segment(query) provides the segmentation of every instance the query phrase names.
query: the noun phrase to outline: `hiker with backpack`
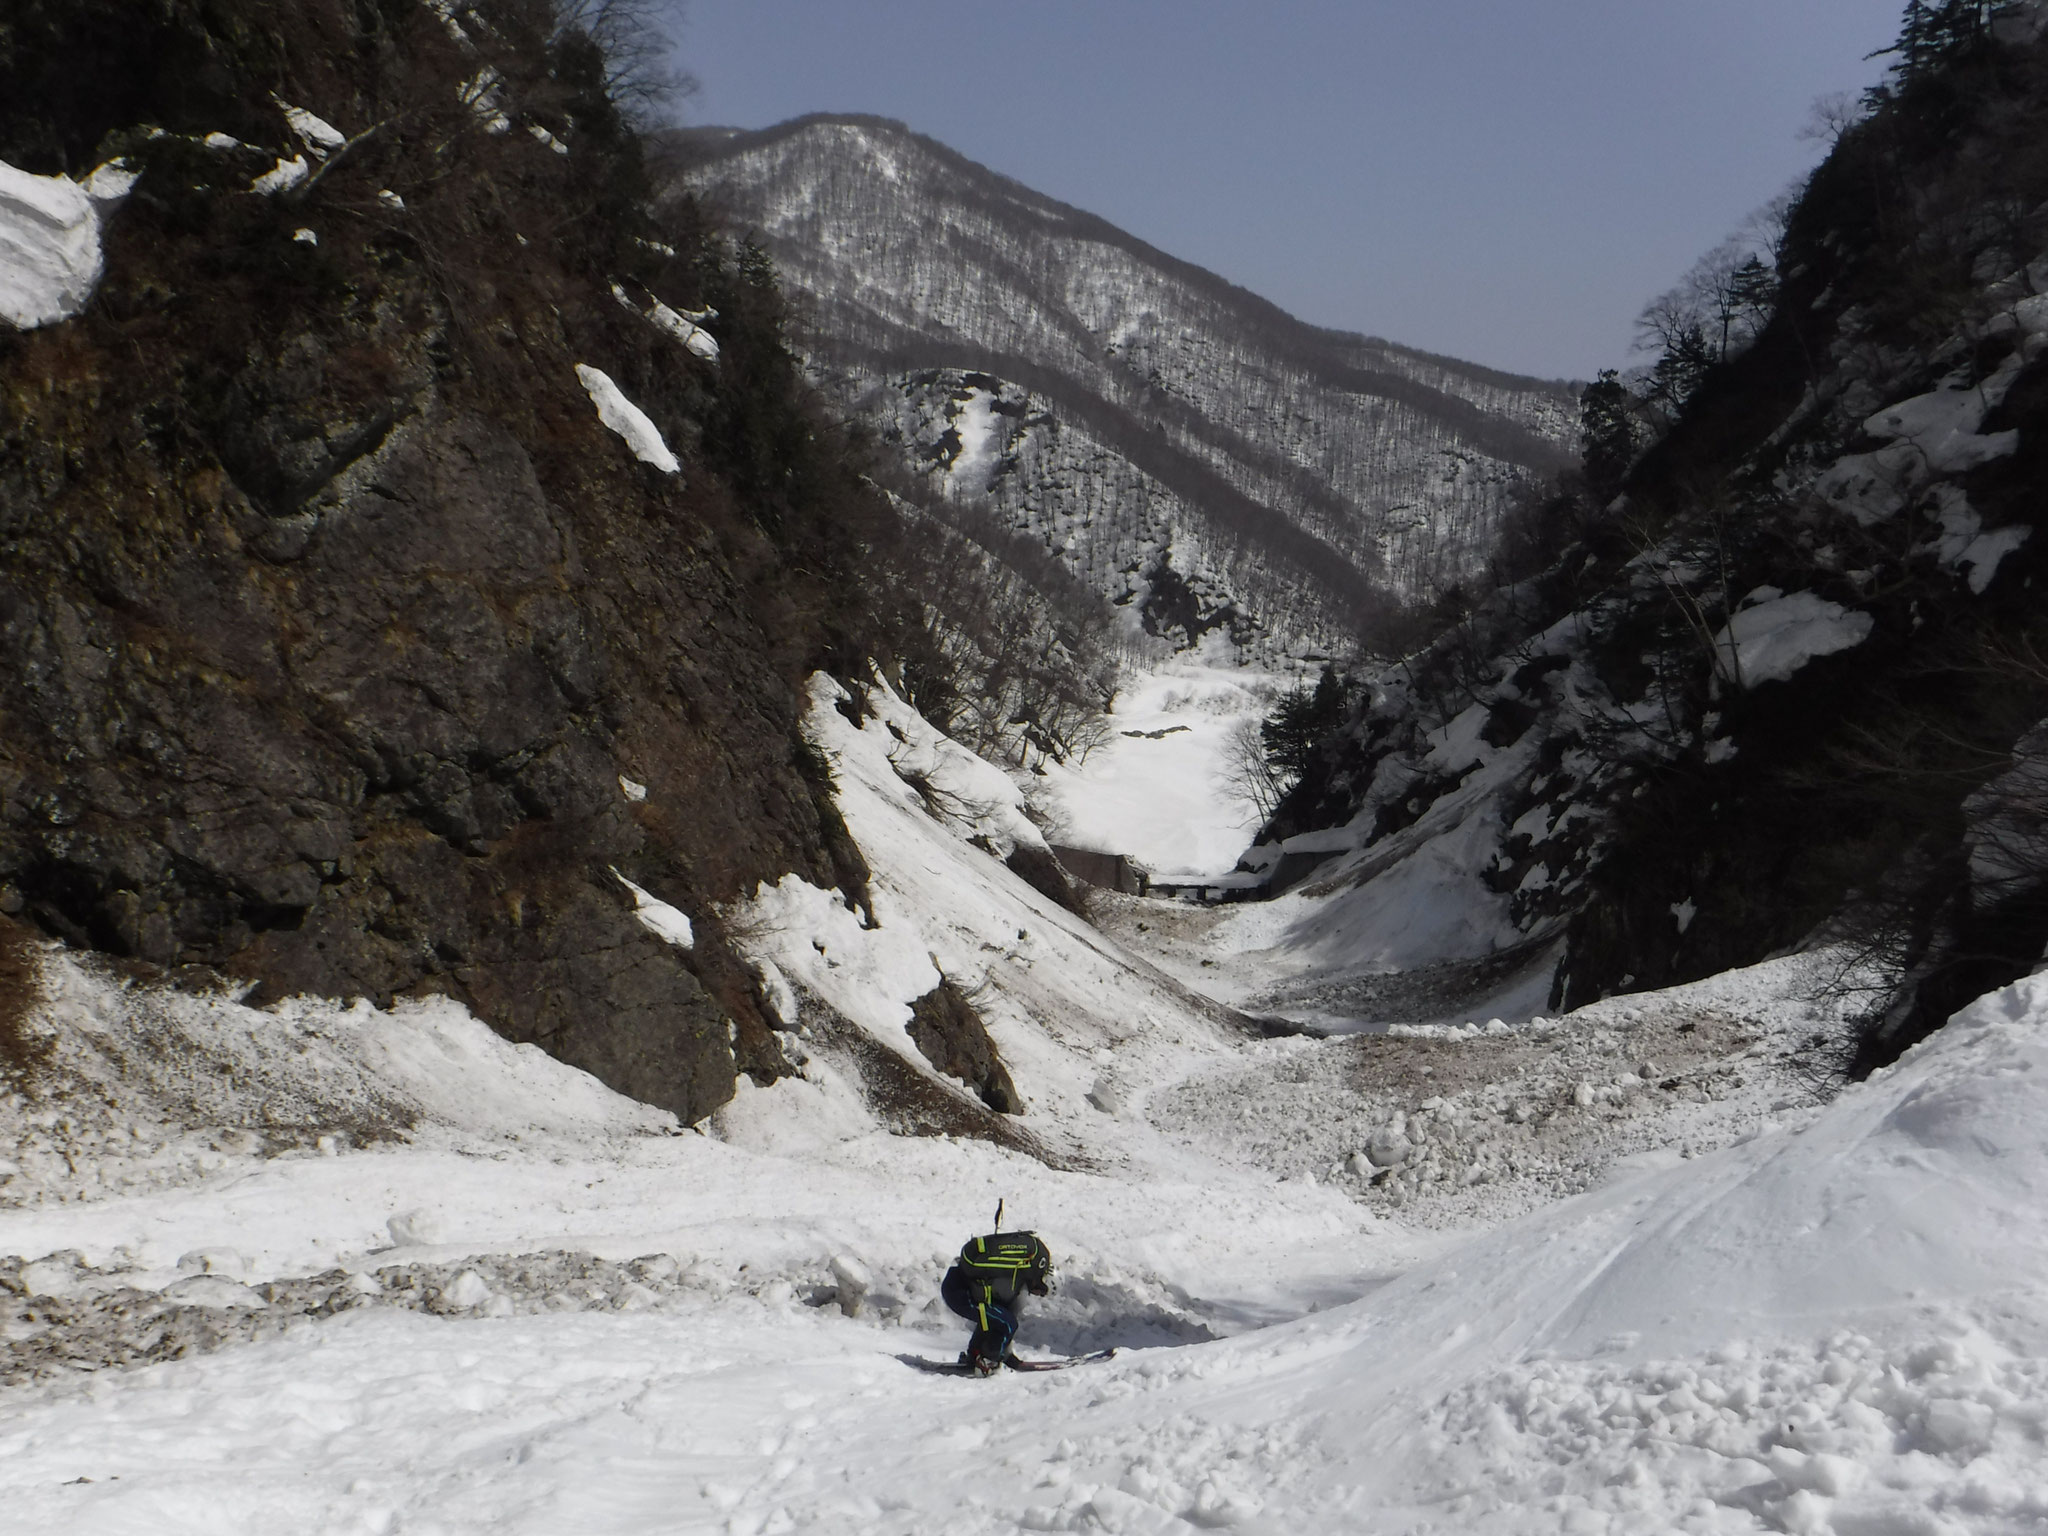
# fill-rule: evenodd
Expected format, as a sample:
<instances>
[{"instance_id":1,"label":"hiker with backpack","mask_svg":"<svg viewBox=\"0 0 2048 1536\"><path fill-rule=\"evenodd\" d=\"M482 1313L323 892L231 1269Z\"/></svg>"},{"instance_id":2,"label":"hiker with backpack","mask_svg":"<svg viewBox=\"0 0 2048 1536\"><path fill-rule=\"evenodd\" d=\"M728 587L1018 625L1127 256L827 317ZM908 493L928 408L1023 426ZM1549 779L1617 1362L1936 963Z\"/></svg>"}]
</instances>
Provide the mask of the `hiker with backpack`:
<instances>
[{"instance_id":1,"label":"hiker with backpack","mask_svg":"<svg viewBox=\"0 0 2048 1536\"><path fill-rule=\"evenodd\" d=\"M999 1206L996 1232L969 1240L941 1283L941 1296L951 1311L976 1325L967 1347L960 1357L960 1367L982 1377L992 1375L1005 1364L1019 1365L1010 1348L1019 1324L1023 1293L1049 1296L1058 1280L1048 1248L1032 1231L1001 1233Z\"/></svg>"}]
</instances>

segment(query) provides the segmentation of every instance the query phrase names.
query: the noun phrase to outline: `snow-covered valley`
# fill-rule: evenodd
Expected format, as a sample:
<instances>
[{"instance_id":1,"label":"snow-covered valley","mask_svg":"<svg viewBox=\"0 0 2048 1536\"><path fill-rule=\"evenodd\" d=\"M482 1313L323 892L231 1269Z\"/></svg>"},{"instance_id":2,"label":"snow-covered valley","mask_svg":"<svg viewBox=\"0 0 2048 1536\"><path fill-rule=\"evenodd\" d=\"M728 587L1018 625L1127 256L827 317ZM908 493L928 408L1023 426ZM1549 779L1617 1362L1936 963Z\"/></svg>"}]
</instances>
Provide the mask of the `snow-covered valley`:
<instances>
[{"instance_id":1,"label":"snow-covered valley","mask_svg":"<svg viewBox=\"0 0 2048 1536\"><path fill-rule=\"evenodd\" d=\"M1193 990L1232 1000L1269 988L1274 958L1228 930L1272 911L1100 896L1101 932L1061 911L990 857L1003 782L876 690L858 728L822 679L810 721L874 876L875 929L771 923L788 891L763 891L744 943L781 977L800 1072L688 1129L488 1030L453 1003L247 1008L225 997L155 991L55 949L39 954L41 1084L6 1100L0 1245L9 1384L0 1397L0 1528L25 1532L1010 1531L2010 1531L2042 1519L2043 1372L2042 982L2000 993L1877 1080L1831 1099L1804 1063L1847 1013L1812 955L1577 1012L1351 1036L1260 1038ZM834 1015L940 1095L970 1101L888 1028L906 934L975 998L1025 1097L1030 1144L892 1128ZM1117 1346L1118 1358L1063 1374L965 1382L918 1374L908 1358L950 1358L963 1333L935 1296L942 1268L1001 1201L1054 1248L1064 1283L1025 1318L1026 1355ZM1136 772L1106 759L1105 787Z\"/></svg>"},{"instance_id":2,"label":"snow-covered valley","mask_svg":"<svg viewBox=\"0 0 2048 1536\"><path fill-rule=\"evenodd\" d=\"M1894 62L1743 283L1758 329L1577 392L1300 324L1215 279L876 118L648 139L608 93L604 39L528 20L644 15L637 5L68 0L0 25L0 1442L0 1536L955 1533L2008 1536L2048 1529L2048 651L2038 627L2048 370L2048 1L1913 9ZM967 1330L940 1282L959 1245L1005 1223L1044 1240L1059 1283L1025 1306L1014 1371L955 1368Z\"/></svg>"}]
</instances>

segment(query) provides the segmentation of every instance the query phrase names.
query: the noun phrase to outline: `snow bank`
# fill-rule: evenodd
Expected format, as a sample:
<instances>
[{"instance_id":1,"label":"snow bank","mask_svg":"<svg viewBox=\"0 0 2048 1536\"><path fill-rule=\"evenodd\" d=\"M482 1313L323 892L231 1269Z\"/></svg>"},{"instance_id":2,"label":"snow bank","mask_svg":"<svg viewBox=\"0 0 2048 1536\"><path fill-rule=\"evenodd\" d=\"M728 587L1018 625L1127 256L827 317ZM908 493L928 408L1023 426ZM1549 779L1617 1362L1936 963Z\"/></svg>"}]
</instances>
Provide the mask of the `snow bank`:
<instances>
[{"instance_id":1,"label":"snow bank","mask_svg":"<svg viewBox=\"0 0 2048 1536\"><path fill-rule=\"evenodd\" d=\"M1888 445L1873 452L1842 457L1816 481L1816 492L1869 528L1900 514L1937 478L1958 476L2017 451L2018 431L1984 434L1979 431L1987 415L2005 399L2026 361L2026 348L1987 378L1974 384L1962 375L1947 381L1940 389L1893 404L1867 418L1863 431ZM2031 332L2036 319L2022 304L2007 320Z\"/></svg>"},{"instance_id":2,"label":"snow bank","mask_svg":"<svg viewBox=\"0 0 2048 1536\"><path fill-rule=\"evenodd\" d=\"M933 1072L907 1035L912 1003L947 980L971 997L1028 1106L1025 1126L1050 1145L1120 1134L1086 1099L1103 1068L1097 1054L1115 1051L1125 1068L1142 1070L1163 1052L1213 1052L1226 1044L1220 1013L1024 882L1005 863L1017 850L1046 851L1045 839L1025 813L1023 794L1006 774L938 732L878 677L863 689L858 707L839 683L822 673L812 678L804 731L833 766L838 807L870 868L871 925L841 895L790 876L723 914L742 953L798 991L823 1001L922 1075L954 1094L966 1090ZM789 1084L793 1100L808 1091Z\"/></svg>"},{"instance_id":3,"label":"snow bank","mask_svg":"<svg viewBox=\"0 0 2048 1536\"><path fill-rule=\"evenodd\" d=\"M1812 660L1851 649L1867 640L1876 626L1872 615L1848 610L1809 591L1763 601L1736 613L1714 639L1716 660L1722 676L1748 689L1766 682L1787 680Z\"/></svg>"},{"instance_id":4,"label":"snow bank","mask_svg":"<svg viewBox=\"0 0 2048 1536\"><path fill-rule=\"evenodd\" d=\"M625 442L636 458L668 474L678 474L680 465L650 418L627 398L610 377L598 369L578 364L576 370L577 376L597 409L602 423Z\"/></svg>"},{"instance_id":5,"label":"snow bank","mask_svg":"<svg viewBox=\"0 0 2048 1536\"><path fill-rule=\"evenodd\" d=\"M1864 430L1873 437L1910 443L1933 473L1944 475L1959 475L2017 451L2020 436L2017 430L1985 435L1978 431L1990 409L2002 400L2012 381L2001 378L1998 383L1953 385L1885 408L1868 419Z\"/></svg>"},{"instance_id":6,"label":"snow bank","mask_svg":"<svg viewBox=\"0 0 2048 1536\"><path fill-rule=\"evenodd\" d=\"M1544 1509L1547 1528L1597 1530L2002 1531L2041 1516L2039 1434L2048 1421L2048 1298L2038 1282L2048 1255L2048 1148L2038 1130L2048 1105L2048 977L2034 977L1976 1003L1898 1067L1846 1095L1799 1132L1776 1132L1677 1170L1615 1187L1500 1232L1398 1282L1352 1316L1360 1335L1342 1365L1430 1397L1475 1366L1422 1427L1403 1430L1386 1452L1405 1466L1406 1500L1457 1516L1463 1532L1525 1530L1532 1506ZM1351 1400L1348 1429L1389 1425L1390 1396L1345 1387L1331 1370L1328 1391Z\"/></svg>"},{"instance_id":7,"label":"snow bank","mask_svg":"<svg viewBox=\"0 0 2048 1536\"><path fill-rule=\"evenodd\" d=\"M1506 826L1505 805L1535 759L1534 734L1502 749L1483 739L1485 708L1473 708L1428 735L1422 763L1431 773L1465 776L1456 788L1438 797L1415 823L1361 849L1375 812L1369 805L1353 825L1302 838L1298 851L1335 854L1304 884L1272 900L1231 909L1210 935L1219 967L1229 966L1231 1000L1324 1027L1390 1022L1384 1014L1367 1021L1339 1017L1321 1006L1297 1006L1307 989L1364 975L1425 968L1492 956L1530 939L1513 923L1510 897L1496 890L1490 880Z\"/></svg>"},{"instance_id":8,"label":"snow bank","mask_svg":"<svg viewBox=\"0 0 2048 1536\"><path fill-rule=\"evenodd\" d=\"M99 206L90 189L63 176L37 177L0 161L0 320L25 331L78 315L90 298L103 270ZM125 193L127 186L100 183L110 197Z\"/></svg>"},{"instance_id":9,"label":"snow bank","mask_svg":"<svg viewBox=\"0 0 2048 1536\"><path fill-rule=\"evenodd\" d=\"M352 1145L381 1139L466 1137L505 1140L542 1132L602 1139L670 1132L674 1117L627 1099L531 1045L512 1045L449 998L402 1001L390 1008L293 998L267 1010L252 1009L228 997L126 986L99 967L53 947L41 955L46 999L29 1014L26 1027L51 1053L31 1099L0 1093L0 1207L119 1196L164 1187L280 1149ZM36 1108L49 1100L65 1104L62 1116Z\"/></svg>"}]
</instances>

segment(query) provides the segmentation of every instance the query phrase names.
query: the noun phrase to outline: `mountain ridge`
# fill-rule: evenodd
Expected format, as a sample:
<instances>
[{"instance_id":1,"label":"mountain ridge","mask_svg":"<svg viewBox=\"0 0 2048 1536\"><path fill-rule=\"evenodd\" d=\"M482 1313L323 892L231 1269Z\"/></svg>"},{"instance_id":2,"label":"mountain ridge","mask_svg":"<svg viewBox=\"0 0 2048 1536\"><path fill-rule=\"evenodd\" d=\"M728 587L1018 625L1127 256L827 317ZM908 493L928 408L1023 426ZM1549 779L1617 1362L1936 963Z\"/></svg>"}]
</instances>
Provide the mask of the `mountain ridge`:
<instances>
[{"instance_id":1,"label":"mountain ridge","mask_svg":"<svg viewBox=\"0 0 2048 1536\"><path fill-rule=\"evenodd\" d=\"M1124 247L1178 273L1215 284L1250 305L1268 311L1276 320L1337 343L1360 344L1415 359L1420 364L1446 367L1504 388L1539 384L1576 392L1588 381L1564 378L1544 379L1404 343L1372 333L1321 324L1294 314L1276 301L1201 264L1173 254L1102 216L1067 202L988 165L901 120L883 114L824 112L807 113L758 130L711 124L667 130L663 139L692 148L709 141L731 150L773 143L820 125L839 125L882 130L897 134L1020 193L1019 204L1054 210L1093 236Z\"/></svg>"},{"instance_id":2,"label":"mountain ridge","mask_svg":"<svg viewBox=\"0 0 2048 1536\"><path fill-rule=\"evenodd\" d=\"M1562 467L1577 442L1577 400L1573 389L1302 321L1257 294L886 118L817 113L763 130L683 129L665 138L671 187L696 195L763 242L792 296L798 346L828 396L878 427L942 498L985 498L1000 522L1040 537L1108 600L1138 609L1162 633L1157 590L1188 585L1202 613L1174 637L1187 644L1215 626L1274 645L1355 640L1361 620L1467 580L1485 565L1500 514L1520 485ZM971 374L1023 388L998 414L1039 423L1007 433L986 483L954 484L957 455L944 441L976 390Z\"/></svg>"}]
</instances>

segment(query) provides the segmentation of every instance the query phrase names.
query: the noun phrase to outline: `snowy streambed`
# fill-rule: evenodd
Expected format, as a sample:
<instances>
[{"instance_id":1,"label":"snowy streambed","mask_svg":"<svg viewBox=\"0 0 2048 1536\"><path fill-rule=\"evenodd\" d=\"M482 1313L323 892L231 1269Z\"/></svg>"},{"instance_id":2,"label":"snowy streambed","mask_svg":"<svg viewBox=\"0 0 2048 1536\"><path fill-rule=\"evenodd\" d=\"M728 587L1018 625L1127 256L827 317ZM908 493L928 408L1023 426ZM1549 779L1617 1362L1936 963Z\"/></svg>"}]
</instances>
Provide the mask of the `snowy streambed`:
<instances>
[{"instance_id":1,"label":"snowy streambed","mask_svg":"<svg viewBox=\"0 0 2048 1536\"><path fill-rule=\"evenodd\" d=\"M683 1247L708 1276L636 1307L538 1307L506 1318L364 1308L200 1358L48 1384L0 1398L0 1476L12 1529L228 1532L766 1532L1470 1530L2004 1532L2042 1519L2048 1406L2044 1103L2048 980L1993 998L1882 1080L1720 1153L1626 1179L1443 1250L1351 1303L1305 1312L1313 1254L1365 1275L1379 1236L1321 1191L1205 1176L1204 1185L1037 1173L986 1147L893 1141L803 1168L697 1139L664 1139L604 1170L564 1155L445 1158L400 1151L271 1164L279 1185L355 1191L367 1211L438 1188L447 1205L531 1227L462 1233L430 1254L609 1231L599 1245ZM914 1375L896 1356L951 1352L959 1332L928 1312L914 1282L1004 1185L1043 1213L1080 1292L1101 1298L1117 1264L1238 1296L1228 1338L1166 1341L1064 1376L972 1382ZM294 1260L331 1212L285 1192L267 1207L231 1181L156 1203L8 1213L7 1236L108 1240L169 1215L173 1238L235 1235L270 1263ZM811 1306L792 1281L858 1238L875 1265L865 1307ZM743 1252L764 1254L760 1287L738 1269ZM290 1211L304 1232L264 1247Z\"/></svg>"},{"instance_id":2,"label":"snowy streambed","mask_svg":"<svg viewBox=\"0 0 2048 1536\"><path fill-rule=\"evenodd\" d=\"M175 1251L194 1244L243 1283L324 1266L373 1278L383 1293L256 1341L134 1370L76 1373L0 1395L0 1508L20 1531L1012 1531L2013 1531L2048 1515L2048 1374L2044 1369L2048 1074L2048 978L1991 999L1885 1077L1834 1102L1759 1121L1720 1152L1617 1169L1610 1183L1491 1230L1421 1242L1325 1187L1244 1167L1219 1141L1104 1174L1060 1173L982 1143L877 1136L781 1157L708 1139L590 1125L506 1141L476 1129L432 1145L254 1159L152 1195L46 1205L0 1215L0 1249L81 1249L80 1286L179 1284ZM919 1376L899 1356L950 1354L960 1335L930 1294L945 1253L982 1224L997 1192L1049 1236L1069 1277L1060 1297L1026 1323L1026 1350L1125 1343L1120 1359L1060 1376L975 1382ZM529 1263L524 1290L484 1255L581 1249L618 1262L593 1280ZM423 1306L390 1304L400 1271L437 1277ZM432 1242L375 1241L396 1212ZM490 1057L469 1065L492 1098Z\"/></svg>"}]
</instances>

